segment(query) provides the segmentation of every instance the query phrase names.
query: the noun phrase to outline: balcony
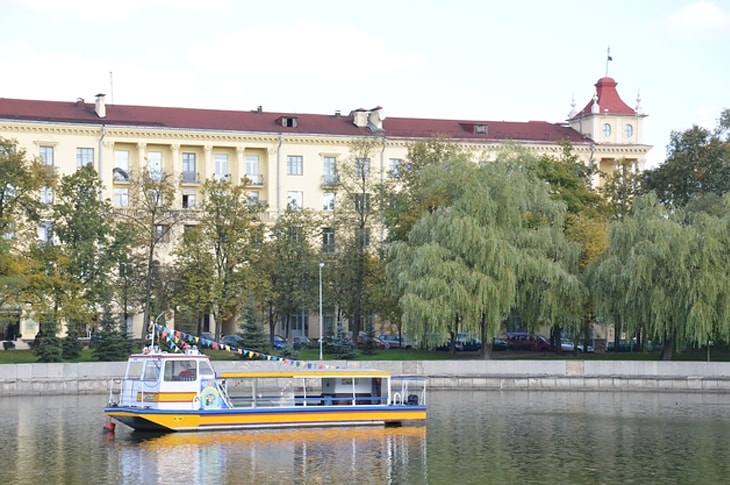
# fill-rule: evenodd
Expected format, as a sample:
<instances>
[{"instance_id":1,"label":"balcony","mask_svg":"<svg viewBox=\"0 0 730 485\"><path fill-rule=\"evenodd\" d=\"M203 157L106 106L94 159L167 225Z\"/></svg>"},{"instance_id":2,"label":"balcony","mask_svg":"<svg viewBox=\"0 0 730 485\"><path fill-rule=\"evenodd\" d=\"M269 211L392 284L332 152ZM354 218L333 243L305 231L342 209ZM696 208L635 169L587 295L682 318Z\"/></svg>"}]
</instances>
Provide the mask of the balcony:
<instances>
[{"instance_id":1,"label":"balcony","mask_svg":"<svg viewBox=\"0 0 730 485\"><path fill-rule=\"evenodd\" d=\"M248 179L251 186L263 186L264 184L264 178L263 174L247 174L244 176Z\"/></svg>"},{"instance_id":2,"label":"balcony","mask_svg":"<svg viewBox=\"0 0 730 485\"><path fill-rule=\"evenodd\" d=\"M327 187L331 188L335 187L339 185L339 176L334 174L330 174L326 175L321 176L321 187Z\"/></svg>"},{"instance_id":3,"label":"balcony","mask_svg":"<svg viewBox=\"0 0 730 485\"><path fill-rule=\"evenodd\" d=\"M181 177L181 182L185 184L200 184L200 174L196 172L183 171Z\"/></svg>"}]
</instances>

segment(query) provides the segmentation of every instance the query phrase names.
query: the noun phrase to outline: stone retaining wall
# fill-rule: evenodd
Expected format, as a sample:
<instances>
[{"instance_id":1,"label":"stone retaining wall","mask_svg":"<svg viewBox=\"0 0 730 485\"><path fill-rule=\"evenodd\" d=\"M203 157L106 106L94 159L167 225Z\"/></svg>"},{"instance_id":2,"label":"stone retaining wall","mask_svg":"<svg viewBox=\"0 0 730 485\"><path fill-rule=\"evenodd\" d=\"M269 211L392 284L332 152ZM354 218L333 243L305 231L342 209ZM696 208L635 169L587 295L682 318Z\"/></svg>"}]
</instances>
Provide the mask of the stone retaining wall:
<instances>
[{"instance_id":1,"label":"stone retaining wall","mask_svg":"<svg viewBox=\"0 0 730 485\"><path fill-rule=\"evenodd\" d=\"M468 361L389 361L349 362L350 367L367 367L386 370L392 373L428 377L429 389L510 390L623 391L698 392L730 393L730 363L718 362L611 361L553 360L472 360ZM79 394L106 394L110 380L123 376L126 362L95 362L91 363L58 363L8 364L0 365L0 396ZM259 361L214 361L217 372L267 367L278 364ZM328 365L344 366L344 362L327 361Z\"/></svg>"}]
</instances>

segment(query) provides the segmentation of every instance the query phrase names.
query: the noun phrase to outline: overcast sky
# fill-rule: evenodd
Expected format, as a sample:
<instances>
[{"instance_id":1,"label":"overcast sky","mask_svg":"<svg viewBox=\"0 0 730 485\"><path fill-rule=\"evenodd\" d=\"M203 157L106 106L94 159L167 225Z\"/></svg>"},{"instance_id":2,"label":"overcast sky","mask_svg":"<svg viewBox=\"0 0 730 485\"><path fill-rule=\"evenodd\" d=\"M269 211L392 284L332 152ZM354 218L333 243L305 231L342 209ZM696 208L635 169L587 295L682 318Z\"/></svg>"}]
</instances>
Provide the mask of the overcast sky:
<instances>
[{"instance_id":1,"label":"overcast sky","mask_svg":"<svg viewBox=\"0 0 730 485\"><path fill-rule=\"evenodd\" d=\"M291 113L330 113L383 106L383 116L457 119L560 122L566 119L573 95L579 110L592 98L595 82L606 74L608 46L613 60L608 63L608 74L618 82L618 92L629 106L635 107L639 92L646 115L644 142L655 146L649 156L651 166L663 162L671 130L685 130L696 124L713 129L722 110L730 107L730 0L595 1L589 0L434 1L430 0L309 1L165 0L0 0L0 51L3 69L0 78L0 97L45 100L93 99L96 93L107 93L109 103L246 110L262 106L264 110Z\"/></svg>"}]
</instances>

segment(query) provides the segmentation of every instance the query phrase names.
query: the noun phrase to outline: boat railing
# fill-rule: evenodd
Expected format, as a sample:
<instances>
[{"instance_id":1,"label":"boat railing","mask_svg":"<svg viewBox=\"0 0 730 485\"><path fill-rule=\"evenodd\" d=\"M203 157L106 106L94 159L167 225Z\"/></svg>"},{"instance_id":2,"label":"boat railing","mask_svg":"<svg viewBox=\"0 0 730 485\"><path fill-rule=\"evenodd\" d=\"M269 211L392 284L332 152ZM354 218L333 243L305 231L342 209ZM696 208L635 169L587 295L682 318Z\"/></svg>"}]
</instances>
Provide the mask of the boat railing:
<instances>
[{"instance_id":1,"label":"boat railing","mask_svg":"<svg viewBox=\"0 0 730 485\"><path fill-rule=\"evenodd\" d=\"M290 396L282 396L270 395L258 396L254 398L249 396L240 396L230 398L233 407L277 407L300 406L344 406L367 405L382 405L387 404L387 396L372 396L368 394L359 394L354 396L350 394L325 394L323 395L314 395L306 396L300 395Z\"/></svg>"}]
</instances>

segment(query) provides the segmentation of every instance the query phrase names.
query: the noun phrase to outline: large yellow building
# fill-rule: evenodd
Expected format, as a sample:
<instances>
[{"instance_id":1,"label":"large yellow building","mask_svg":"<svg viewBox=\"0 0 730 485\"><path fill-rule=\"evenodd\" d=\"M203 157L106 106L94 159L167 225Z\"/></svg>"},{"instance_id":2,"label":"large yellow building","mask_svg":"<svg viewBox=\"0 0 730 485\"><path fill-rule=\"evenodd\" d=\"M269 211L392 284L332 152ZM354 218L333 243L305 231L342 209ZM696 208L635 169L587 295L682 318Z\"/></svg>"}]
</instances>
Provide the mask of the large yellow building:
<instances>
[{"instance_id":1,"label":"large yellow building","mask_svg":"<svg viewBox=\"0 0 730 485\"><path fill-rule=\"evenodd\" d=\"M619 97L614 79L605 76L597 81L593 96L581 111L572 109L566 122L554 123L543 121L514 122L475 120L456 120L385 117L380 107L327 114L276 113L260 108L250 111L234 111L107 104L105 95L99 93L91 103L81 98L67 102L0 98L0 136L17 140L21 146L63 175L85 164L93 164L100 176L107 198L120 210L129 204L130 174L147 166L150 171L171 173L179 178L178 196L174 206L182 211L195 208L203 180L227 177L234 182L246 177L252 182L250 194L268 207L265 217L272 220L290 204L332 212L335 201L331 187L337 172L338 162L351 156L349 152L352 140L363 137L375 137L380 147L377 159L371 161L372 177L386 177L403 162L411 142L439 135L489 156L508 143L516 143L537 154L560 154L560 140L568 140L574 145L576 153L586 164L610 173L620 159L631 161L637 171L643 169L649 147L642 143L644 115L639 107L631 108ZM133 325L141 330L142 318L136 318Z\"/></svg>"}]
</instances>

